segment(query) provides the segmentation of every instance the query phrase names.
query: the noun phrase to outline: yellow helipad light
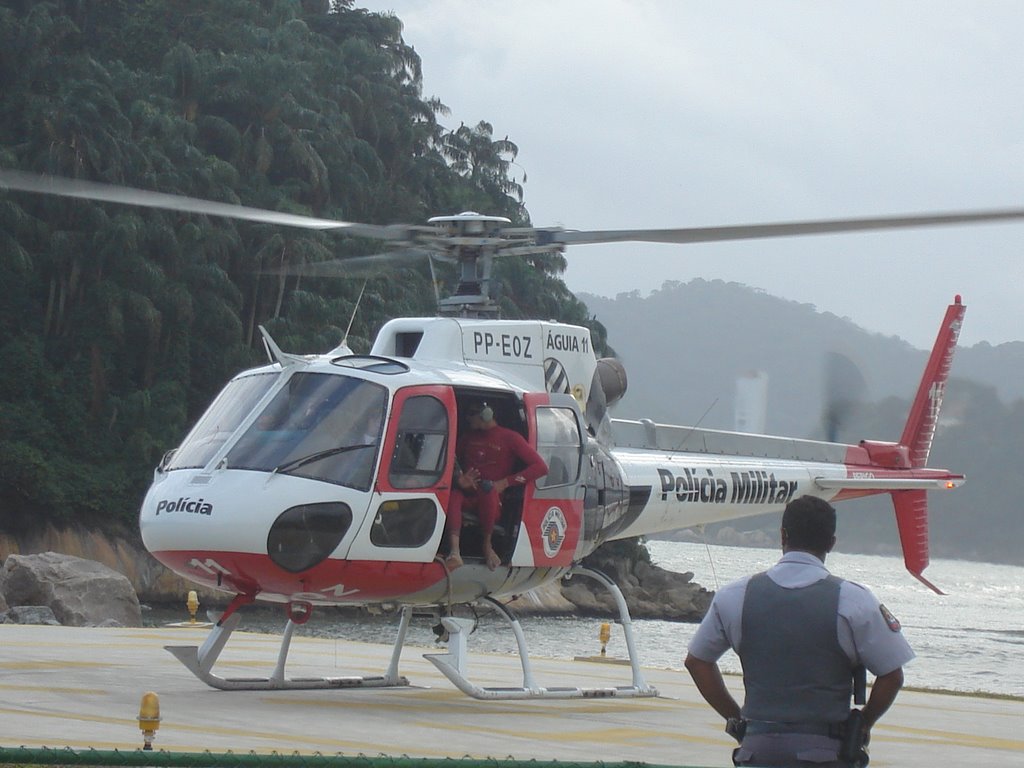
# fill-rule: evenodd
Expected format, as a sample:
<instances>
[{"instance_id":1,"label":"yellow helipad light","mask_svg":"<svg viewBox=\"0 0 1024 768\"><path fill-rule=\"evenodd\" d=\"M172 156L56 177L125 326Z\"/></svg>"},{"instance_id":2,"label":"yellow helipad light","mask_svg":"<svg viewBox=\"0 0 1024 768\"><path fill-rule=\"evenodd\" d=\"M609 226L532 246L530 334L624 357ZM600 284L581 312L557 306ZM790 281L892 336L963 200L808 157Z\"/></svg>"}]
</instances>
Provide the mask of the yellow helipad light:
<instances>
[{"instance_id":1,"label":"yellow helipad light","mask_svg":"<svg viewBox=\"0 0 1024 768\"><path fill-rule=\"evenodd\" d=\"M196 628L213 626L208 622L201 622L197 621L197 613L200 606L197 590L190 590L187 592L186 607L190 616L189 621L177 622L171 622L163 625L167 627L184 628Z\"/></svg>"},{"instance_id":2,"label":"yellow helipad light","mask_svg":"<svg viewBox=\"0 0 1024 768\"><path fill-rule=\"evenodd\" d=\"M194 589L188 592L186 606L190 616L190 622L195 625L196 622L196 615L198 610L199 604L197 593Z\"/></svg>"},{"instance_id":3,"label":"yellow helipad light","mask_svg":"<svg viewBox=\"0 0 1024 768\"><path fill-rule=\"evenodd\" d=\"M142 698L138 718L139 727L142 732L144 740L143 750L152 750L152 742L159 726L160 718L159 698L155 692L146 692Z\"/></svg>"},{"instance_id":4,"label":"yellow helipad light","mask_svg":"<svg viewBox=\"0 0 1024 768\"><path fill-rule=\"evenodd\" d=\"M601 624L599 632L599 639L601 643L601 649L600 654L602 657L606 655L606 646L610 639L610 623L605 622Z\"/></svg>"}]
</instances>

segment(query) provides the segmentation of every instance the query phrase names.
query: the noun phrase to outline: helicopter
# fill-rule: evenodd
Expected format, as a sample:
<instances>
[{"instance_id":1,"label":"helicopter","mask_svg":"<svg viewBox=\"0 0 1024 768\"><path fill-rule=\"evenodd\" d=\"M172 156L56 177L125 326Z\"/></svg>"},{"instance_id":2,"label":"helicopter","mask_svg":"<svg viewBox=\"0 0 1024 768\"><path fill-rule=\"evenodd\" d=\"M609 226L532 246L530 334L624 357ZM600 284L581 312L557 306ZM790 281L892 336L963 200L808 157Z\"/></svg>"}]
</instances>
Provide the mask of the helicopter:
<instances>
[{"instance_id":1,"label":"helicopter","mask_svg":"<svg viewBox=\"0 0 1024 768\"><path fill-rule=\"evenodd\" d=\"M946 309L899 442L864 440L854 445L612 418L610 409L627 391L626 371L617 359L596 357L588 328L551 321L501 319L488 290L494 258L563 251L568 245L628 241L691 243L1024 219L1018 209L698 228L589 231L513 226L508 218L468 212L431 218L425 226L361 224L282 213L94 182L0 170L0 188L340 232L379 240L391 247L381 254L306 265L301 274L329 276L426 257L458 264L458 284L432 317L394 318L382 326L368 354L355 354L344 342L320 355L288 354L261 328L269 363L234 375L177 447L162 457L139 512L143 544L159 562L196 584L232 595L203 645L166 647L201 681L223 691L408 686L398 664L413 616L428 615L446 650L425 656L462 692L479 699L656 696L641 671L627 605L616 583L580 561L605 542L779 511L791 500L807 493L833 502L886 493L893 502L905 563L911 575L938 592L922 573L928 564L927 492L961 486L963 474L926 466L966 306L958 295ZM632 673L630 686L546 688L534 678L520 621L503 602L558 579L577 576L594 579L611 593L618 610ZM545 461L546 475L504 491L494 545L502 564L492 570L484 561L471 519L463 533L463 567L446 566L444 526L454 477L460 428L471 405L485 405L492 420L519 433ZM286 662L293 634L320 606L401 606L390 666L379 676L287 677ZM227 678L212 670L241 617L239 609L256 601L283 606L287 618L276 665L267 677ZM455 616L455 605L488 605L506 619L517 643L523 674L522 687L485 687L468 679L470 619Z\"/></svg>"}]
</instances>

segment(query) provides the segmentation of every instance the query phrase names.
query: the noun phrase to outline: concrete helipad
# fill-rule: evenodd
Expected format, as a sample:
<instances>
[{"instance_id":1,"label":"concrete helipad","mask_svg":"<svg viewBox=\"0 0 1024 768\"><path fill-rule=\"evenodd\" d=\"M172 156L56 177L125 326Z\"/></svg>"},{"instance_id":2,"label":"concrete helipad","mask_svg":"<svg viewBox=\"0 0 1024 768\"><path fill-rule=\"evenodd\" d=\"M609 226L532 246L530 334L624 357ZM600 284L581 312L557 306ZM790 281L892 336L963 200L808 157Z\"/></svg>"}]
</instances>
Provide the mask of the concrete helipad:
<instances>
[{"instance_id":1,"label":"concrete helipad","mask_svg":"<svg viewBox=\"0 0 1024 768\"><path fill-rule=\"evenodd\" d=\"M729 766L732 743L722 731L720 719L704 704L684 671L645 669L644 674L663 694L655 699L476 701L461 694L421 655L435 648L406 647L400 671L413 683L408 688L262 692L223 692L209 689L189 674L162 646L203 643L205 629L106 629L27 626L0 624L0 746L136 749L142 744L136 720L142 695L149 690L159 694L162 719L154 747L174 751L331 753L425 757L514 757L520 759L579 761L639 761L664 765ZM872 736L871 766L1024 766L1024 702L905 691ZM296 636L287 667L291 676L381 674L389 661L391 646ZM629 685L629 666L534 658L534 673L539 685ZM236 632L214 670L227 677L269 675L277 656L278 637ZM518 657L477 653L469 673L477 683L495 686L521 685Z\"/></svg>"}]
</instances>

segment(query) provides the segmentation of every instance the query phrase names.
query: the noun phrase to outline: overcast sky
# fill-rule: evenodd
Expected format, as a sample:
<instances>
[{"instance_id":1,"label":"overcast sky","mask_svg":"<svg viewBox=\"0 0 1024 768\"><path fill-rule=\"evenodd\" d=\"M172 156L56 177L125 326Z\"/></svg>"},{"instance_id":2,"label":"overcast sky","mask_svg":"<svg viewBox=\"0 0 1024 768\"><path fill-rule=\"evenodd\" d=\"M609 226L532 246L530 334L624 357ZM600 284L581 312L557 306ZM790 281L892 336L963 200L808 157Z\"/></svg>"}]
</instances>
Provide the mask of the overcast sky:
<instances>
[{"instance_id":1,"label":"overcast sky","mask_svg":"<svg viewBox=\"0 0 1024 768\"><path fill-rule=\"evenodd\" d=\"M425 96L436 96L452 110L442 124L490 122L498 139L507 135L520 147L515 176L527 175L525 202L535 225L559 225L575 229L693 226L1024 206L1024 2L686 2L671 0L429 0L366 0L372 10L395 11L423 62ZM852 319L869 330L900 336L920 347L930 346L946 304L959 292L969 308L960 343L1024 341L1024 223L706 245L588 245L569 248L566 281L571 290L609 296L634 289L646 294L667 280L718 279L736 281Z\"/></svg>"}]
</instances>

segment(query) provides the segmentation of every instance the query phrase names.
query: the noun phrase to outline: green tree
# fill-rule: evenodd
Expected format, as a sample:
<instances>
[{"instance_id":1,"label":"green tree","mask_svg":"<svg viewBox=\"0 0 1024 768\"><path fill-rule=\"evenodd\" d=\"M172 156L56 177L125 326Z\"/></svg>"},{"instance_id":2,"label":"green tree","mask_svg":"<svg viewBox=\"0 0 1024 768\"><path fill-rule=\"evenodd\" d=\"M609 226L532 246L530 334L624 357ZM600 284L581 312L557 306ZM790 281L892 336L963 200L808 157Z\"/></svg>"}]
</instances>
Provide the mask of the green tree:
<instances>
[{"instance_id":1,"label":"green tree","mask_svg":"<svg viewBox=\"0 0 1024 768\"><path fill-rule=\"evenodd\" d=\"M328 218L377 223L422 222L429 216L472 208L527 224L522 185L511 173L517 149L510 140L495 140L487 123L447 131L437 120L448 112L439 101L422 99L420 59L404 41L398 18L321 0L114 0L105 3L0 1L0 165ZM405 270L399 279L335 280L288 277L266 271L342 256L374 253L380 244L316 232L77 200L0 194L0 402L0 506L22 520L121 524L132 521L154 465L179 439L229 376L263 358L256 326L263 325L291 352L318 352L335 347L355 313L349 344L366 352L379 325L397 315L433 313L434 293L427 264ZM560 257L502 261L495 271L504 314L589 322L586 310L564 287Z\"/></svg>"}]
</instances>

